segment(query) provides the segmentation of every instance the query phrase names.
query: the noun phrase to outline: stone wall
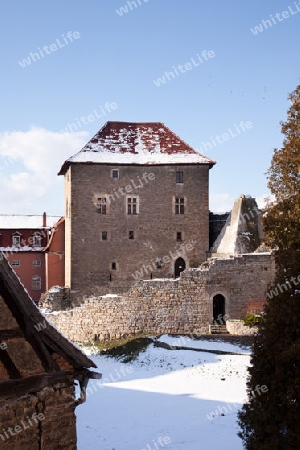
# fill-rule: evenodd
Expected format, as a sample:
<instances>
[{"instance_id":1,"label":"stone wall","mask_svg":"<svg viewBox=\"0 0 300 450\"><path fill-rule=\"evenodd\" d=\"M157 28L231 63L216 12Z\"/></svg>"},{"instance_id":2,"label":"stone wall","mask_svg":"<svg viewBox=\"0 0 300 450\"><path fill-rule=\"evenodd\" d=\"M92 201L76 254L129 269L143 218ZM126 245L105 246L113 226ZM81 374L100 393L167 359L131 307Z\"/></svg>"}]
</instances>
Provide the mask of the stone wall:
<instances>
[{"instance_id":1,"label":"stone wall","mask_svg":"<svg viewBox=\"0 0 300 450\"><path fill-rule=\"evenodd\" d=\"M61 383L51 387L47 387L36 393L31 395L26 395L16 398L0 399L0 415L1 419L0 440L0 448L8 450L46 450L51 449L72 450L76 450L76 420L74 412L74 385L69 385L65 383Z\"/></svg>"},{"instance_id":2,"label":"stone wall","mask_svg":"<svg viewBox=\"0 0 300 450\"><path fill-rule=\"evenodd\" d=\"M123 336L144 333L204 334L209 332L209 324L213 324L213 310L214 298L218 293L225 297L225 313L227 318L234 319L243 319L247 313L258 313L262 311L268 287L273 282L275 270L274 259L272 255L259 253L221 259L212 258L196 269L189 269L182 273L180 279L160 279L139 281L123 296L109 294L101 297L84 298L82 305L71 310L47 314L47 318L64 334L73 341L89 341L119 338Z\"/></svg>"},{"instance_id":3,"label":"stone wall","mask_svg":"<svg viewBox=\"0 0 300 450\"><path fill-rule=\"evenodd\" d=\"M132 165L77 164L70 167L65 176L66 228L65 252L66 286L70 286L74 299L83 295L102 295L104 286L107 292L113 288L120 292L126 290L127 282L131 285L140 279L163 278L174 277L176 259L182 256L187 267L196 267L206 259L206 253L209 249L208 166L195 164L187 165L138 166ZM127 214L127 197L136 196L139 204L137 214ZM184 199L184 214L175 214L175 197ZM97 204L99 198L107 198L106 214L100 214L100 208ZM183 183L176 183L176 171L183 171ZM112 169L118 170L118 178L112 178ZM129 232L133 232L134 238L129 238ZM106 233L106 239L103 238L102 232Z\"/></svg>"},{"instance_id":4,"label":"stone wall","mask_svg":"<svg viewBox=\"0 0 300 450\"><path fill-rule=\"evenodd\" d=\"M70 288L63 288L59 286L55 286L50 289L46 293L42 295L39 304L43 309L62 310L69 308L70 304Z\"/></svg>"},{"instance_id":5,"label":"stone wall","mask_svg":"<svg viewBox=\"0 0 300 450\"><path fill-rule=\"evenodd\" d=\"M229 334L238 335L242 336L243 335L253 335L257 333L258 331L258 327L254 326L252 327L244 325L244 321L232 320L233 321L228 320L226 324L227 332L228 330Z\"/></svg>"}]
</instances>

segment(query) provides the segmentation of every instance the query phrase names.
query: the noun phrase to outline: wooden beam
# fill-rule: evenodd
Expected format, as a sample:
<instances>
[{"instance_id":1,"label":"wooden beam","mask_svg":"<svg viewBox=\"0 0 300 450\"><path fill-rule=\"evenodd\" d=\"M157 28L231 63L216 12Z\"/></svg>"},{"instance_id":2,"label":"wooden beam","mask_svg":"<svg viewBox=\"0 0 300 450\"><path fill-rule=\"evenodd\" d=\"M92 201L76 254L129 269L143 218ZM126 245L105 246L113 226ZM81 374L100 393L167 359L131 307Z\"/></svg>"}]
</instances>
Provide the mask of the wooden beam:
<instances>
[{"instance_id":1,"label":"wooden beam","mask_svg":"<svg viewBox=\"0 0 300 450\"><path fill-rule=\"evenodd\" d=\"M0 340L10 339L19 338L24 338L24 335L20 328L16 329L6 330L0 330Z\"/></svg>"},{"instance_id":2,"label":"wooden beam","mask_svg":"<svg viewBox=\"0 0 300 450\"><path fill-rule=\"evenodd\" d=\"M0 383L0 398L8 399L13 397L17 397L28 394L36 393L48 386L52 386L58 383L65 383L71 386L74 382L74 377L71 371L62 371L61 372L51 373L46 373L32 376L16 380L6 380Z\"/></svg>"},{"instance_id":3,"label":"wooden beam","mask_svg":"<svg viewBox=\"0 0 300 450\"><path fill-rule=\"evenodd\" d=\"M34 323L31 319L31 316L22 300L20 293L16 286L9 278L5 271L1 270L2 266L0 264L0 291L4 301L8 306L23 332L26 339L29 342L39 358L43 366L47 372L54 372L59 371L59 367L52 358L47 348L41 338L38 331L34 327Z\"/></svg>"},{"instance_id":4,"label":"wooden beam","mask_svg":"<svg viewBox=\"0 0 300 450\"><path fill-rule=\"evenodd\" d=\"M4 366L10 378L17 378L15 379L21 378L21 374L17 368L7 352L6 348L5 350L0 350L0 360ZM1 339L0 342L1 344Z\"/></svg>"}]
</instances>

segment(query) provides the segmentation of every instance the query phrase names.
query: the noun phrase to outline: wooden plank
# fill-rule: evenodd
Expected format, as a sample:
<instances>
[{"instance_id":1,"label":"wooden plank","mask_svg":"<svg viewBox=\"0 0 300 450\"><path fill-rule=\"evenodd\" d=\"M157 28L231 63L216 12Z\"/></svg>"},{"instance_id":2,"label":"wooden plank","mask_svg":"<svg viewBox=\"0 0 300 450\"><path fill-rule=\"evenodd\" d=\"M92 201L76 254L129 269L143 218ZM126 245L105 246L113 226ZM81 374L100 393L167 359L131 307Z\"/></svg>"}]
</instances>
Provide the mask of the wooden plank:
<instances>
[{"instance_id":1,"label":"wooden plank","mask_svg":"<svg viewBox=\"0 0 300 450\"><path fill-rule=\"evenodd\" d=\"M21 374L17 368L7 352L7 350L0 350L0 360L4 366L10 378L17 378L15 379L21 378ZM1 339L0 341L1 343Z\"/></svg>"},{"instance_id":2,"label":"wooden plank","mask_svg":"<svg viewBox=\"0 0 300 450\"><path fill-rule=\"evenodd\" d=\"M73 374L69 371L60 371L62 372L50 373L46 373L28 377L19 379L10 380L6 380L0 383L0 398L4 398L8 399L14 397L18 397L24 395L38 392L44 388L50 386L52 386L58 383L65 383L71 386L74 382Z\"/></svg>"},{"instance_id":3,"label":"wooden plank","mask_svg":"<svg viewBox=\"0 0 300 450\"><path fill-rule=\"evenodd\" d=\"M0 264L0 291L4 301L8 306L23 332L24 336L31 345L39 358L43 366L47 372L54 372L59 370L58 366L51 357L47 348L41 338L38 331L34 327L34 323L28 319L30 316L25 304L19 299L19 293L14 283L10 282L9 278L3 270L3 268Z\"/></svg>"},{"instance_id":4,"label":"wooden plank","mask_svg":"<svg viewBox=\"0 0 300 450\"><path fill-rule=\"evenodd\" d=\"M22 333L21 329L11 329L7 330L0 330L0 340L10 339L17 338L23 338L24 336L23 331Z\"/></svg>"},{"instance_id":5,"label":"wooden plank","mask_svg":"<svg viewBox=\"0 0 300 450\"><path fill-rule=\"evenodd\" d=\"M17 321L20 327L24 332L24 336L32 346L36 352L46 370L50 372L58 369L58 367L49 354L49 349L54 350L66 359L70 364L79 369L86 367L97 367L93 362L76 347L64 337L48 322L46 328L39 331L35 330L35 325L38 325L46 320L32 301L28 296L16 275L11 269L7 261L0 251L0 294L6 294L9 290L10 294L8 298L2 297Z\"/></svg>"}]
</instances>

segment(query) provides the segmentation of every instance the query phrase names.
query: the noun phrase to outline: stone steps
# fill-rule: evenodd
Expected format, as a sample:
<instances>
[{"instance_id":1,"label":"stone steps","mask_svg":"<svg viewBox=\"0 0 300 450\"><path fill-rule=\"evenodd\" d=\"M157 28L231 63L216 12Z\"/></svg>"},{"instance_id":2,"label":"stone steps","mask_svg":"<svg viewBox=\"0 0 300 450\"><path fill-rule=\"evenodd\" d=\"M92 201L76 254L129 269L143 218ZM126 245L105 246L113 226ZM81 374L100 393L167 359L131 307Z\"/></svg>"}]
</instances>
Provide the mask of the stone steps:
<instances>
[{"instance_id":1,"label":"stone steps","mask_svg":"<svg viewBox=\"0 0 300 450\"><path fill-rule=\"evenodd\" d=\"M213 325L209 325L209 328L210 334L229 334L228 332L225 324L220 325L214 324Z\"/></svg>"}]
</instances>

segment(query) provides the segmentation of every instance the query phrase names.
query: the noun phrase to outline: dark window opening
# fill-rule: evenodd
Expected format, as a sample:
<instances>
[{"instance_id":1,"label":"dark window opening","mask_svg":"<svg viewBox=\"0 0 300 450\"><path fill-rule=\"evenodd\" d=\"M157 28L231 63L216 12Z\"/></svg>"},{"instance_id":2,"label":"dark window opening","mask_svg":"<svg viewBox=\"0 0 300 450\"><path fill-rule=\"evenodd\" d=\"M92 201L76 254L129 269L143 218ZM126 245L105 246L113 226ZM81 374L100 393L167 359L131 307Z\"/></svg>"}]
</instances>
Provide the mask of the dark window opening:
<instances>
[{"instance_id":1,"label":"dark window opening","mask_svg":"<svg viewBox=\"0 0 300 450\"><path fill-rule=\"evenodd\" d=\"M220 325L226 323L225 316L225 298L222 294L218 294L213 297L213 320L214 324L216 324Z\"/></svg>"},{"instance_id":2,"label":"dark window opening","mask_svg":"<svg viewBox=\"0 0 300 450\"><path fill-rule=\"evenodd\" d=\"M13 235L12 238L12 244L13 246L17 246L20 245L21 241L21 239L20 235Z\"/></svg>"},{"instance_id":3,"label":"dark window opening","mask_svg":"<svg viewBox=\"0 0 300 450\"><path fill-rule=\"evenodd\" d=\"M117 170L113 170L112 173L112 178L114 179L118 179L119 177L119 171Z\"/></svg>"},{"instance_id":4,"label":"dark window opening","mask_svg":"<svg viewBox=\"0 0 300 450\"><path fill-rule=\"evenodd\" d=\"M160 260L158 260L156 264L156 267L159 269L163 268L162 267L162 261Z\"/></svg>"},{"instance_id":5,"label":"dark window opening","mask_svg":"<svg viewBox=\"0 0 300 450\"><path fill-rule=\"evenodd\" d=\"M175 278L181 277L180 276L181 272L183 272L185 270L186 266L186 264L183 258L179 257L175 262Z\"/></svg>"},{"instance_id":6,"label":"dark window opening","mask_svg":"<svg viewBox=\"0 0 300 450\"><path fill-rule=\"evenodd\" d=\"M107 231L102 231L102 240L107 240L108 238Z\"/></svg>"},{"instance_id":7,"label":"dark window opening","mask_svg":"<svg viewBox=\"0 0 300 450\"><path fill-rule=\"evenodd\" d=\"M175 205L175 214L184 214L184 198L176 198Z\"/></svg>"},{"instance_id":8,"label":"dark window opening","mask_svg":"<svg viewBox=\"0 0 300 450\"><path fill-rule=\"evenodd\" d=\"M137 202L137 198L133 197L131 197L127 199L127 213L130 215L136 215L138 213L138 209L137 207L138 203Z\"/></svg>"},{"instance_id":9,"label":"dark window opening","mask_svg":"<svg viewBox=\"0 0 300 450\"><path fill-rule=\"evenodd\" d=\"M98 213L101 214L106 214L107 210L107 199L104 197L100 198L98 198L97 205Z\"/></svg>"},{"instance_id":10,"label":"dark window opening","mask_svg":"<svg viewBox=\"0 0 300 450\"><path fill-rule=\"evenodd\" d=\"M134 231L129 231L129 239L133 240L134 238Z\"/></svg>"},{"instance_id":11,"label":"dark window opening","mask_svg":"<svg viewBox=\"0 0 300 450\"><path fill-rule=\"evenodd\" d=\"M111 265L112 270L116 270L116 264L114 261Z\"/></svg>"},{"instance_id":12,"label":"dark window opening","mask_svg":"<svg viewBox=\"0 0 300 450\"><path fill-rule=\"evenodd\" d=\"M182 241L182 232L177 232L176 236L176 240L178 241Z\"/></svg>"},{"instance_id":13,"label":"dark window opening","mask_svg":"<svg viewBox=\"0 0 300 450\"><path fill-rule=\"evenodd\" d=\"M176 184L183 184L183 172L181 171L177 171L176 174Z\"/></svg>"}]
</instances>

